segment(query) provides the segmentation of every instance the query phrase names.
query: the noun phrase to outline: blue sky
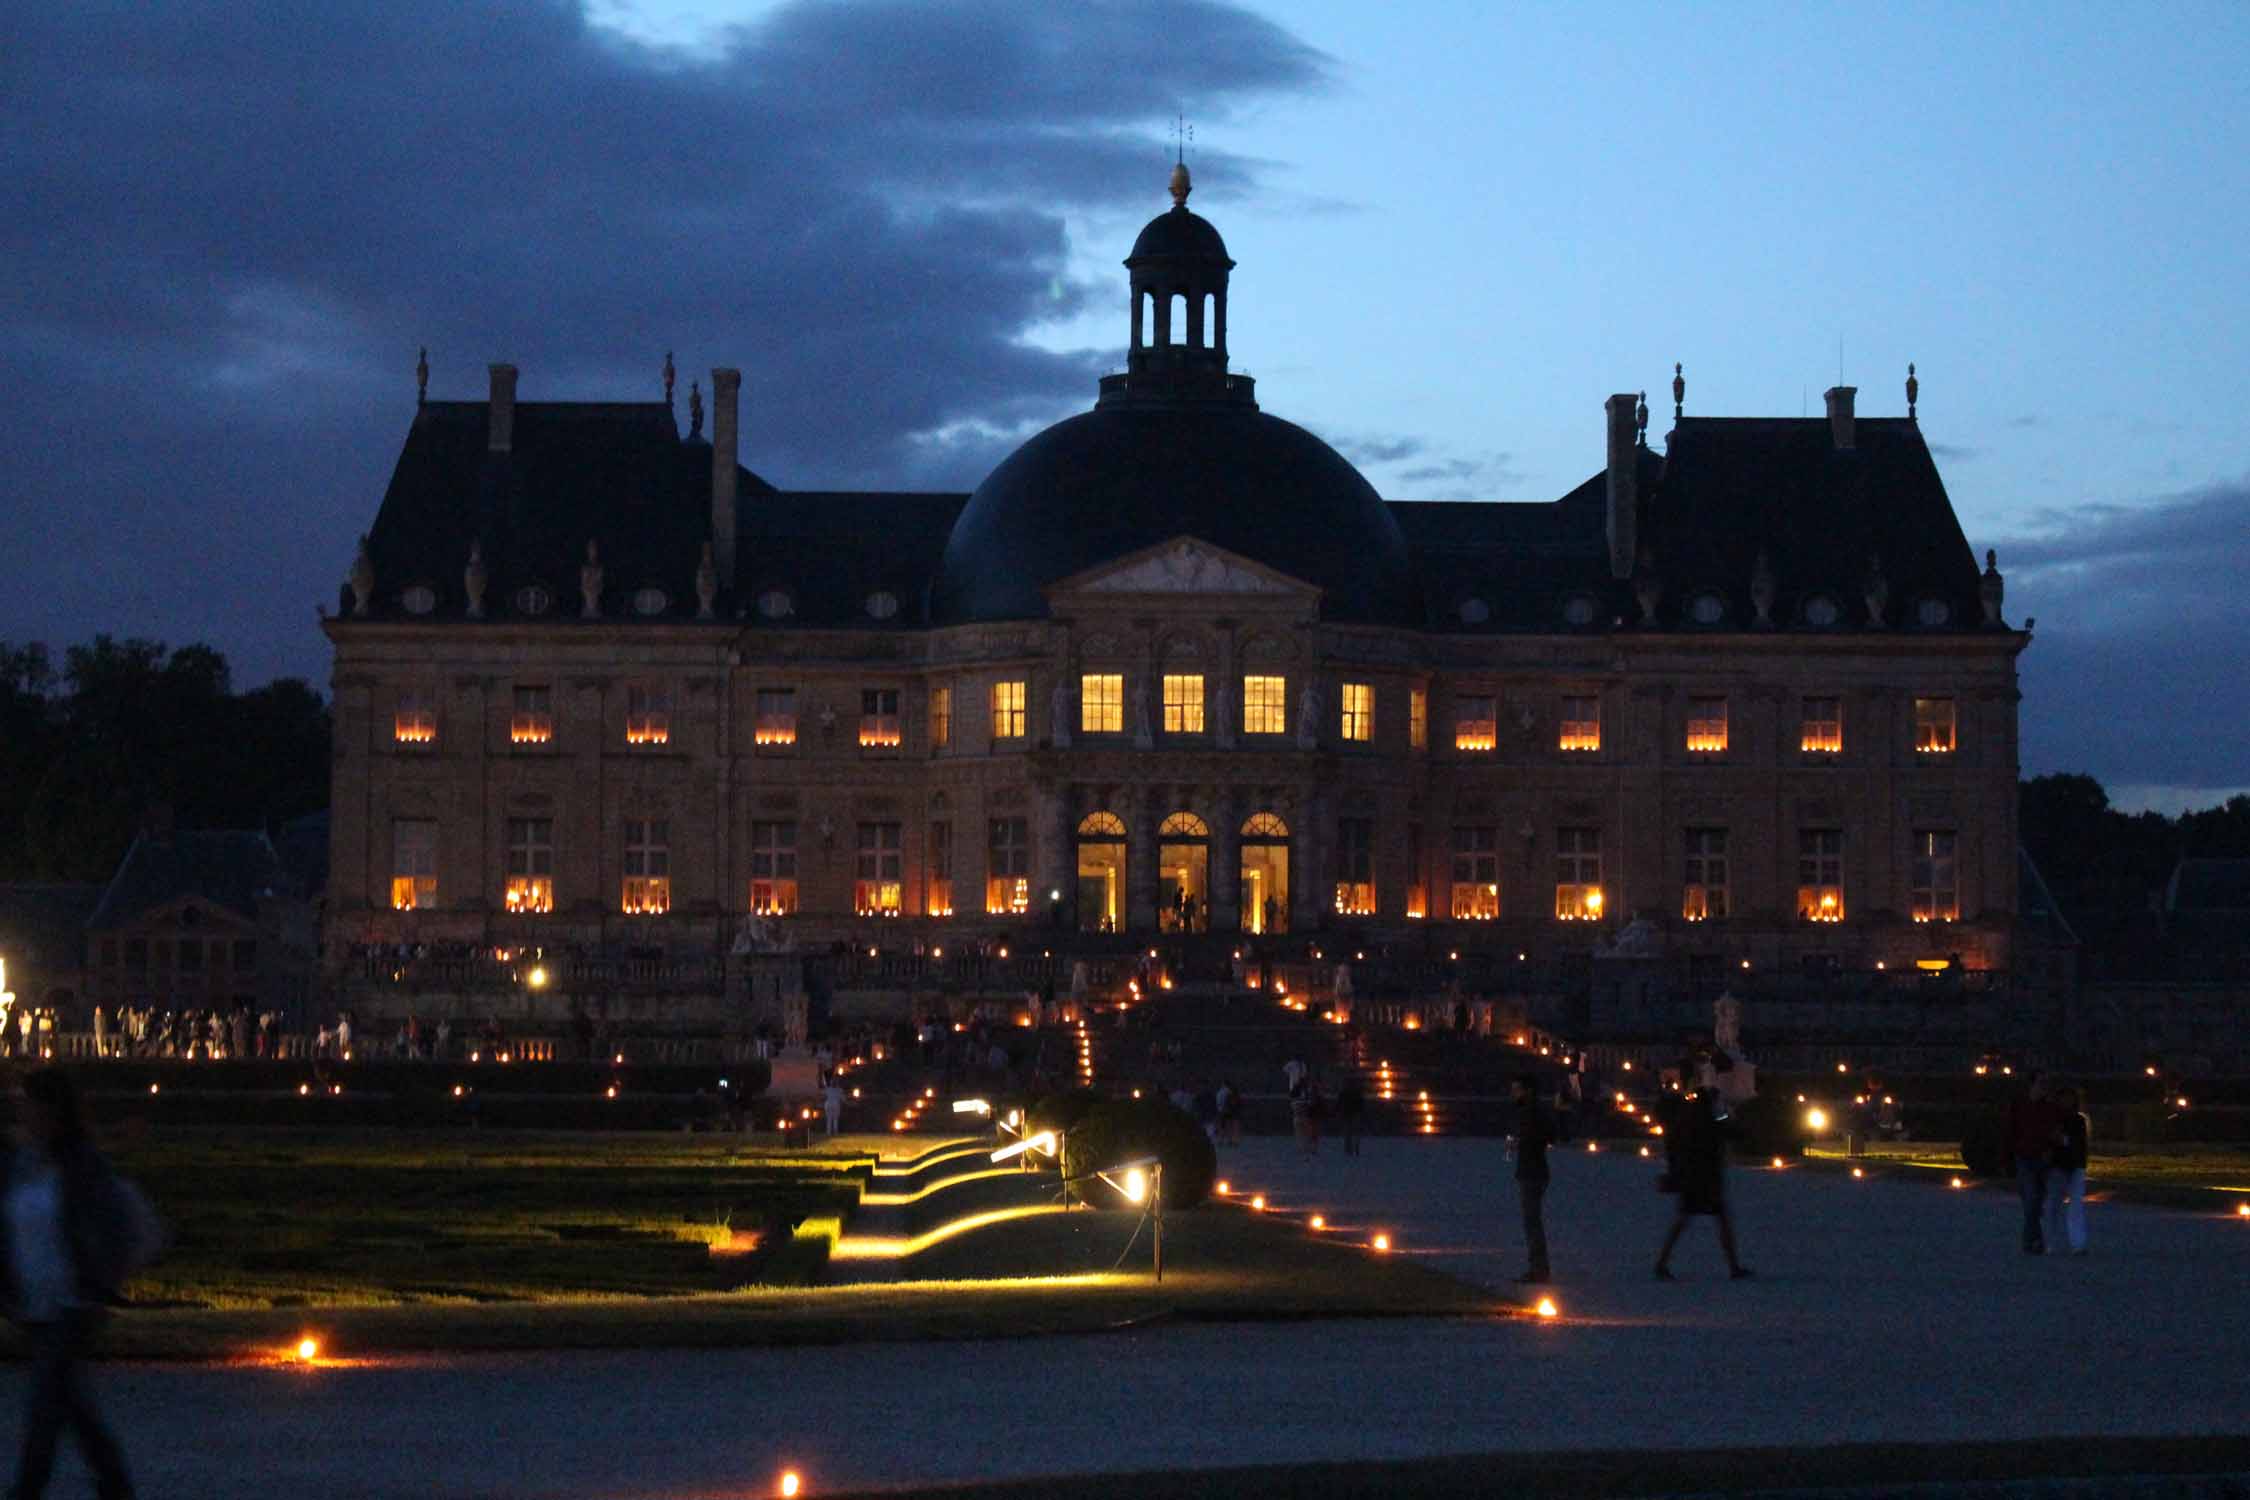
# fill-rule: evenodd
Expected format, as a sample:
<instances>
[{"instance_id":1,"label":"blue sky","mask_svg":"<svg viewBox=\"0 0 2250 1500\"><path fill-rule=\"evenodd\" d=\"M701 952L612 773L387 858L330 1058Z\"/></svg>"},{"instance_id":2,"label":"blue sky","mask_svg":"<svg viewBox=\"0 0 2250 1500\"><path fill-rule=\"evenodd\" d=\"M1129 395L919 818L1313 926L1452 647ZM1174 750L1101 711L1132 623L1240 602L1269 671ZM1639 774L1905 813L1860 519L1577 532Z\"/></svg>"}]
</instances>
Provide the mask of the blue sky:
<instances>
[{"instance_id":1,"label":"blue sky","mask_svg":"<svg viewBox=\"0 0 2250 1500\"><path fill-rule=\"evenodd\" d=\"M1973 545L1999 547L2013 616L2041 622L2024 664L2024 769L2090 769L2125 803L2204 804L2250 784L2240 656L2250 645L2250 423L2241 416L2250 298L2239 268L2250 223L2250 6L1899 5L1511 7L1478 4L663 5L532 1L481 9L341 3L288 30L183 11L39 18L0 72L21 108L0 141L33 169L29 220L0 234L29 272L0 292L0 368L52 403L45 448L0 457L0 546L48 558L64 590L0 606L0 639L118 630L215 641L251 676L326 673L309 605L331 595L403 436L413 347L431 344L435 395L480 396L485 361L515 356L527 397L638 395L667 346L687 371L738 362L750 383L745 460L785 485L969 484L1015 438L1083 404L1124 343L1123 249L1162 196L1171 115L1193 120L1196 199L1238 259L1229 344L1268 406L1337 442L1392 497L1551 499L1599 466L1604 395L1647 388L1660 434L1672 361L1686 363L1690 412L1794 415L1843 374L1866 413L1902 412L1906 362L1919 365L1922 420ZM947 377L910 378L893 349L949 361ZM97 496L137 499L133 526L103 525ZM841 416L792 387L852 389Z\"/></svg>"}]
</instances>

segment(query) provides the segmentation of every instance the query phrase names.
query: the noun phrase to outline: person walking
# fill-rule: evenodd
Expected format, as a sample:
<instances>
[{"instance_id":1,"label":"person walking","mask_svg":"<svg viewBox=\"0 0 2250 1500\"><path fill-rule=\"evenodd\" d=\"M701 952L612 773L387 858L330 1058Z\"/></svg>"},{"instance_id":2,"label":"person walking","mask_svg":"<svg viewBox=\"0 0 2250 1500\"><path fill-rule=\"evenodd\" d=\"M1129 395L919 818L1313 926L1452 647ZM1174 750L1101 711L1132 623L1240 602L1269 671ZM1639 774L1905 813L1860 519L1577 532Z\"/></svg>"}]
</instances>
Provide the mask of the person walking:
<instances>
[{"instance_id":1,"label":"person walking","mask_svg":"<svg viewBox=\"0 0 2250 1500\"><path fill-rule=\"evenodd\" d=\"M1216 1097L1219 1119L1221 1143L1232 1146L1240 1145L1242 1136L1242 1101L1240 1093L1229 1080L1222 1080Z\"/></svg>"},{"instance_id":2,"label":"person walking","mask_svg":"<svg viewBox=\"0 0 2250 1500\"><path fill-rule=\"evenodd\" d=\"M1361 1084L1356 1075L1347 1076L1338 1090L1335 1099L1335 1112L1342 1141L1342 1153L1350 1158L1360 1155L1360 1139L1365 1109L1365 1099Z\"/></svg>"},{"instance_id":3,"label":"person walking","mask_svg":"<svg viewBox=\"0 0 2250 1500\"><path fill-rule=\"evenodd\" d=\"M1515 1132L1507 1137L1506 1148L1515 1161L1514 1178L1518 1194L1528 1267L1516 1280L1522 1284L1545 1284L1551 1280L1548 1245L1544 1221L1544 1198L1552 1176L1546 1153L1554 1138L1553 1122L1538 1099L1536 1079L1524 1074L1511 1081L1510 1090L1515 1109Z\"/></svg>"},{"instance_id":4,"label":"person walking","mask_svg":"<svg viewBox=\"0 0 2250 1500\"><path fill-rule=\"evenodd\" d=\"M1682 1067L1683 1078L1697 1081L1693 1090L1673 1112L1666 1136L1668 1155L1667 1172L1659 1185L1676 1196L1677 1211L1654 1268L1656 1280L1676 1280L1669 1267L1670 1256L1693 1216L1715 1217L1721 1246L1732 1279L1747 1279L1754 1273L1740 1262L1725 1193L1725 1156L1731 1116L1714 1080L1692 1063Z\"/></svg>"},{"instance_id":5,"label":"person walking","mask_svg":"<svg viewBox=\"0 0 2250 1500\"><path fill-rule=\"evenodd\" d=\"M2046 1187L2045 1242L2049 1253L2083 1256L2087 1253L2085 1198L2090 1132L2088 1116L2083 1112L2081 1095L2076 1088L2066 1087L2055 1094L2061 1141L2056 1148Z\"/></svg>"},{"instance_id":6,"label":"person walking","mask_svg":"<svg viewBox=\"0 0 2250 1500\"><path fill-rule=\"evenodd\" d=\"M832 1138L838 1134L844 1102L844 1090L833 1071L826 1074L822 1090L823 1106L827 1136Z\"/></svg>"},{"instance_id":7,"label":"person walking","mask_svg":"<svg viewBox=\"0 0 2250 1500\"><path fill-rule=\"evenodd\" d=\"M134 1492L119 1445L95 1404L81 1367L104 1310L133 1266L135 1225L129 1217L127 1189L91 1143L75 1087L62 1071L45 1067L23 1075L16 1096L18 1144L0 1180L0 1232L7 1239L0 1269L8 1316L17 1323L28 1349L29 1376L20 1450L10 1497L32 1500L46 1492L61 1432L71 1428L106 1500L125 1500Z\"/></svg>"},{"instance_id":8,"label":"person walking","mask_svg":"<svg viewBox=\"0 0 2250 1500\"><path fill-rule=\"evenodd\" d=\"M2034 1072L2023 1094L2009 1103L2005 1131L2014 1159L2022 1211L2022 1250L2025 1255L2042 1255L2046 1249L2042 1218L2046 1207L2047 1181L2062 1132L2061 1114L2050 1097L2044 1076Z\"/></svg>"}]
</instances>

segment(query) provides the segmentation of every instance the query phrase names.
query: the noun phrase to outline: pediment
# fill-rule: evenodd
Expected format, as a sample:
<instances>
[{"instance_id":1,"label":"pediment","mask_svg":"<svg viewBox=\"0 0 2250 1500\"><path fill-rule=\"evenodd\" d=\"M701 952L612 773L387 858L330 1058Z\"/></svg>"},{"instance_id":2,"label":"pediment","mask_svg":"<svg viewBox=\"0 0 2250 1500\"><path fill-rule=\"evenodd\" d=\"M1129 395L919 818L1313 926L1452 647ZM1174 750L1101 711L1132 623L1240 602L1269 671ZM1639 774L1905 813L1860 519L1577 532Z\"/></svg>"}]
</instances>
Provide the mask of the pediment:
<instances>
[{"instance_id":1,"label":"pediment","mask_svg":"<svg viewBox=\"0 0 2250 1500\"><path fill-rule=\"evenodd\" d=\"M1264 596L1276 600L1318 597L1318 587L1191 535L1181 535L1058 581L1047 589L1048 595L1081 594Z\"/></svg>"}]
</instances>

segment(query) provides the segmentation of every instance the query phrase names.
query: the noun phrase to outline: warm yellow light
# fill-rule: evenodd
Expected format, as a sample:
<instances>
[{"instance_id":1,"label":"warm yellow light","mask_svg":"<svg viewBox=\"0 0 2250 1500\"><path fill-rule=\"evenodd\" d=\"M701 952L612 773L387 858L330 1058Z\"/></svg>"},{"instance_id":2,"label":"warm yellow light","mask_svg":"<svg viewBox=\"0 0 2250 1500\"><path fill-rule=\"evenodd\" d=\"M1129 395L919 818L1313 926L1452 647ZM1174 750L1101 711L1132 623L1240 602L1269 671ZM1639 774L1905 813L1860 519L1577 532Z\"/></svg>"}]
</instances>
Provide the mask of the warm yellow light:
<instances>
[{"instance_id":1,"label":"warm yellow light","mask_svg":"<svg viewBox=\"0 0 2250 1500\"><path fill-rule=\"evenodd\" d=\"M614 1099L618 1097L618 1091L616 1086L613 1084L607 1087L605 1091L605 1098L610 1099Z\"/></svg>"},{"instance_id":2,"label":"warm yellow light","mask_svg":"<svg viewBox=\"0 0 2250 1500\"><path fill-rule=\"evenodd\" d=\"M1261 1194L1253 1195L1249 1202L1249 1207L1255 1211L1263 1211L1266 1207L1266 1198Z\"/></svg>"},{"instance_id":3,"label":"warm yellow light","mask_svg":"<svg viewBox=\"0 0 2250 1500\"><path fill-rule=\"evenodd\" d=\"M796 1470L784 1470L780 1477L777 1492L786 1500L791 1500L802 1493L802 1482L801 1477Z\"/></svg>"},{"instance_id":4,"label":"warm yellow light","mask_svg":"<svg viewBox=\"0 0 2250 1500\"><path fill-rule=\"evenodd\" d=\"M2177 1107L2184 1109L2189 1107L2190 1102L2187 1096L2179 1096L2176 1100Z\"/></svg>"},{"instance_id":5,"label":"warm yellow light","mask_svg":"<svg viewBox=\"0 0 2250 1500\"><path fill-rule=\"evenodd\" d=\"M1139 1168L1129 1169L1125 1175L1123 1189L1126 1198L1131 1202L1140 1203L1146 1199L1148 1190L1148 1180L1146 1174Z\"/></svg>"},{"instance_id":6,"label":"warm yellow light","mask_svg":"<svg viewBox=\"0 0 2250 1500\"><path fill-rule=\"evenodd\" d=\"M1214 1192L1219 1196L1228 1196L1231 1192L1231 1183L1226 1180L1219 1180L1214 1185Z\"/></svg>"},{"instance_id":7,"label":"warm yellow light","mask_svg":"<svg viewBox=\"0 0 2250 1500\"><path fill-rule=\"evenodd\" d=\"M1378 1233L1371 1240L1371 1248L1377 1252L1388 1253L1392 1247L1392 1241L1388 1234Z\"/></svg>"},{"instance_id":8,"label":"warm yellow light","mask_svg":"<svg viewBox=\"0 0 2250 1500\"><path fill-rule=\"evenodd\" d=\"M1950 1179L1950 1186L1955 1189L1959 1189L1964 1188L1966 1184L1963 1179L1958 1176L1955 1176Z\"/></svg>"},{"instance_id":9,"label":"warm yellow light","mask_svg":"<svg viewBox=\"0 0 2250 1500\"><path fill-rule=\"evenodd\" d=\"M319 1344L315 1338L307 1336L300 1339L294 1349L295 1356L302 1362L311 1363L317 1359L319 1352Z\"/></svg>"},{"instance_id":10,"label":"warm yellow light","mask_svg":"<svg viewBox=\"0 0 2250 1500\"><path fill-rule=\"evenodd\" d=\"M301 1096L309 1096L310 1092L310 1087L309 1083L300 1083L298 1091Z\"/></svg>"},{"instance_id":11,"label":"warm yellow light","mask_svg":"<svg viewBox=\"0 0 2250 1500\"><path fill-rule=\"evenodd\" d=\"M1316 1231L1324 1230L1327 1226L1324 1216L1319 1214L1313 1214L1308 1222L1309 1227ZM2245 1204L2242 1210L2246 1215L2250 1215L2250 1204Z\"/></svg>"},{"instance_id":12,"label":"warm yellow light","mask_svg":"<svg viewBox=\"0 0 2250 1500\"><path fill-rule=\"evenodd\" d=\"M1776 1156L1771 1159L1771 1165L1776 1169L1782 1169L1785 1165L1784 1157Z\"/></svg>"},{"instance_id":13,"label":"warm yellow light","mask_svg":"<svg viewBox=\"0 0 2250 1500\"><path fill-rule=\"evenodd\" d=\"M462 1085L457 1084L453 1086L452 1092L454 1097L458 1098L464 1096L464 1089Z\"/></svg>"},{"instance_id":14,"label":"warm yellow light","mask_svg":"<svg viewBox=\"0 0 2250 1500\"><path fill-rule=\"evenodd\" d=\"M149 1093L153 1095L160 1091L160 1085L153 1082L149 1086Z\"/></svg>"},{"instance_id":15,"label":"warm yellow light","mask_svg":"<svg viewBox=\"0 0 2250 1500\"><path fill-rule=\"evenodd\" d=\"M1598 1153L1598 1143L1588 1140L1586 1148L1589 1154Z\"/></svg>"},{"instance_id":16,"label":"warm yellow light","mask_svg":"<svg viewBox=\"0 0 2250 1500\"><path fill-rule=\"evenodd\" d=\"M2145 1068L2146 1075L2150 1077L2154 1077L2158 1075L2158 1070L2155 1066L2151 1065Z\"/></svg>"},{"instance_id":17,"label":"warm yellow light","mask_svg":"<svg viewBox=\"0 0 2250 1500\"><path fill-rule=\"evenodd\" d=\"M1623 1071L1632 1071L1634 1065L1632 1061L1628 1059L1622 1062L1621 1066Z\"/></svg>"},{"instance_id":18,"label":"warm yellow light","mask_svg":"<svg viewBox=\"0 0 2250 1500\"><path fill-rule=\"evenodd\" d=\"M1808 1128L1816 1133L1825 1131L1828 1125L1828 1116L1824 1110L1817 1108L1806 1111L1805 1122Z\"/></svg>"},{"instance_id":19,"label":"warm yellow light","mask_svg":"<svg viewBox=\"0 0 2250 1500\"><path fill-rule=\"evenodd\" d=\"M1852 1177L1856 1179L1862 1179L1865 1175L1864 1169L1858 1167L1854 1167L1851 1172Z\"/></svg>"},{"instance_id":20,"label":"warm yellow light","mask_svg":"<svg viewBox=\"0 0 2250 1500\"><path fill-rule=\"evenodd\" d=\"M1543 1319L1551 1319L1559 1316L1559 1308L1551 1297L1542 1297L1536 1305L1536 1314Z\"/></svg>"},{"instance_id":21,"label":"warm yellow light","mask_svg":"<svg viewBox=\"0 0 2250 1500\"><path fill-rule=\"evenodd\" d=\"M1648 1147L1644 1145L1639 1148L1639 1156L1644 1159L1650 1157L1650 1151Z\"/></svg>"},{"instance_id":22,"label":"warm yellow light","mask_svg":"<svg viewBox=\"0 0 2250 1500\"><path fill-rule=\"evenodd\" d=\"M527 974L527 982L531 988L537 989L544 988L549 980L548 971L542 966L535 964Z\"/></svg>"},{"instance_id":23,"label":"warm yellow light","mask_svg":"<svg viewBox=\"0 0 2250 1500\"><path fill-rule=\"evenodd\" d=\"M2250 1218L2250 1202L2246 1202L2238 1204L2236 1211L2238 1217Z\"/></svg>"}]
</instances>

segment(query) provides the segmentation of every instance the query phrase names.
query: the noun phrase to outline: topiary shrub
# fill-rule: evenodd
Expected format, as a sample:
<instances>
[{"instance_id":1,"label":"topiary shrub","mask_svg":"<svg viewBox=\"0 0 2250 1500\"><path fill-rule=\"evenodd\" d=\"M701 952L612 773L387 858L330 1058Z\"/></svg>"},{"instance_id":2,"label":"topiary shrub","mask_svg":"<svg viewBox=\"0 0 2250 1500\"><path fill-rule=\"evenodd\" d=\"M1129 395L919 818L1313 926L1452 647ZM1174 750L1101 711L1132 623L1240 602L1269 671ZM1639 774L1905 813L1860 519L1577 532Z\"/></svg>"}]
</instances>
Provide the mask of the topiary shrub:
<instances>
[{"instance_id":1,"label":"topiary shrub","mask_svg":"<svg viewBox=\"0 0 2250 1500\"><path fill-rule=\"evenodd\" d=\"M1033 1102L1026 1113L1025 1134L1030 1135L1045 1130L1069 1132L1091 1111L1105 1101L1105 1096L1094 1090L1085 1088L1074 1088L1044 1096Z\"/></svg>"},{"instance_id":2,"label":"topiary shrub","mask_svg":"<svg viewBox=\"0 0 2250 1500\"><path fill-rule=\"evenodd\" d=\"M2000 1177L2009 1173L2012 1167L2003 1121L1989 1114L1980 1114L1971 1118L1962 1132L1960 1154L1964 1165L1971 1175L1984 1178Z\"/></svg>"},{"instance_id":3,"label":"topiary shrub","mask_svg":"<svg viewBox=\"0 0 2250 1500\"><path fill-rule=\"evenodd\" d=\"M1099 1208L1131 1207L1120 1192L1090 1174L1139 1158L1153 1156L1163 1163L1164 1206L1173 1209L1195 1207L1207 1198L1216 1174L1216 1153L1207 1135L1194 1119L1164 1099L1102 1099L1064 1131L1064 1170L1074 1179L1073 1190L1081 1192L1086 1202Z\"/></svg>"},{"instance_id":4,"label":"topiary shrub","mask_svg":"<svg viewBox=\"0 0 2250 1500\"><path fill-rule=\"evenodd\" d=\"M1735 1154L1746 1158L1763 1160L1778 1156L1793 1158L1801 1155L1807 1135L1802 1109L1792 1098L1778 1093L1756 1095L1732 1108L1733 1129L1730 1135Z\"/></svg>"}]
</instances>

